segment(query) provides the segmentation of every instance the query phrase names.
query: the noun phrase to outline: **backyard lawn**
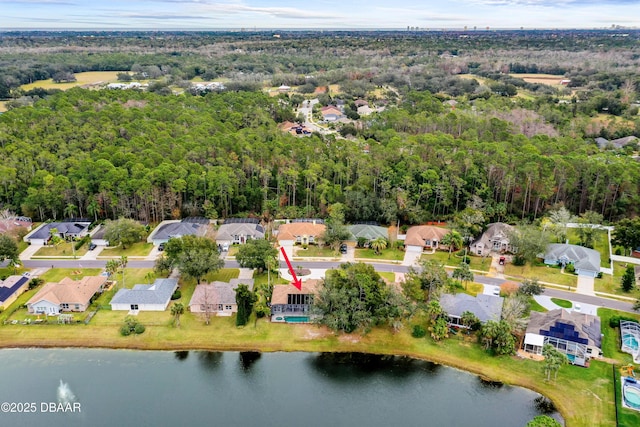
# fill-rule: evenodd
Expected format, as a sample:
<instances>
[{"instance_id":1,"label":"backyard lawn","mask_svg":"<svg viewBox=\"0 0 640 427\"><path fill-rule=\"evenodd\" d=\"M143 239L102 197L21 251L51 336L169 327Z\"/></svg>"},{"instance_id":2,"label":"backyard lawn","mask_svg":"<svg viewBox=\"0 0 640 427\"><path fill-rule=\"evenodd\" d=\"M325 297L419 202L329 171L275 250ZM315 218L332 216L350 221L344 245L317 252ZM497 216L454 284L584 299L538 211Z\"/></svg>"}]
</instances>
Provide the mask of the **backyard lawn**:
<instances>
[{"instance_id":1,"label":"backyard lawn","mask_svg":"<svg viewBox=\"0 0 640 427\"><path fill-rule=\"evenodd\" d=\"M594 249L600 253L601 267L609 268L610 266L609 260L610 256L608 234L606 230L598 229L594 231ZM573 228L569 228L567 232L567 236L570 244L579 244L580 240L578 236L577 229Z\"/></svg>"},{"instance_id":2,"label":"backyard lawn","mask_svg":"<svg viewBox=\"0 0 640 427\"><path fill-rule=\"evenodd\" d=\"M129 246L124 250L121 245L111 249L104 249L100 254L98 258L109 257L132 256L146 256L150 253L153 248L153 244L145 242L138 242Z\"/></svg>"},{"instance_id":3,"label":"backyard lawn","mask_svg":"<svg viewBox=\"0 0 640 427\"><path fill-rule=\"evenodd\" d=\"M360 258L365 259L380 260L403 261L405 253L397 249L389 248L382 250L380 254L376 254L373 249L357 248L355 250L355 258L359 259Z\"/></svg>"},{"instance_id":4,"label":"backyard lawn","mask_svg":"<svg viewBox=\"0 0 640 427\"><path fill-rule=\"evenodd\" d=\"M44 246L37 251L34 255L34 257L38 257L42 256L53 257L59 256L66 257L70 257L74 256L74 252L76 257L79 257L85 254L88 250L88 245L84 244L80 249L74 251L74 245L77 243L75 242L62 242L56 245Z\"/></svg>"}]
</instances>

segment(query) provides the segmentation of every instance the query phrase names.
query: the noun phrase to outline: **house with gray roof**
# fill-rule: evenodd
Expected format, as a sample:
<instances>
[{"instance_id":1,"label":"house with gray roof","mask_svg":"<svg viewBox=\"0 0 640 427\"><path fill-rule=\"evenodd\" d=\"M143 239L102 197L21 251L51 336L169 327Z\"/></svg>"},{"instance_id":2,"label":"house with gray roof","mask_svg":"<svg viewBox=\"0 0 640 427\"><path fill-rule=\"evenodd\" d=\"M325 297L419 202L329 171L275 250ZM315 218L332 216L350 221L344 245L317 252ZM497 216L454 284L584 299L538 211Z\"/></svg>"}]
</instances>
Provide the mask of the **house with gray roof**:
<instances>
[{"instance_id":1,"label":"house with gray roof","mask_svg":"<svg viewBox=\"0 0 640 427\"><path fill-rule=\"evenodd\" d=\"M571 264L574 266L576 274L591 277L596 277L600 271L600 253L596 250L576 245L568 244L551 244L547 246L547 250L544 256L544 263L548 265L559 265L564 266Z\"/></svg>"},{"instance_id":2,"label":"house with gray roof","mask_svg":"<svg viewBox=\"0 0 640 427\"><path fill-rule=\"evenodd\" d=\"M449 324L451 325L463 327L461 320L463 313L467 311L472 312L482 324L490 320L500 321L504 299L501 297L492 295L480 294L475 297L464 293L457 294L443 294L440 298L440 304L443 309L449 318Z\"/></svg>"},{"instance_id":3,"label":"house with gray roof","mask_svg":"<svg viewBox=\"0 0 640 427\"><path fill-rule=\"evenodd\" d=\"M508 224L500 222L488 224L486 231L481 236L481 237L471 244L470 248L471 252L477 255L484 256L492 252L505 253L514 251L510 244L510 234L514 231L514 227Z\"/></svg>"},{"instance_id":4,"label":"house with gray roof","mask_svg":"<svg viewBox=\"0 0 640 427\"><path fill-rule=\"evenodd\" d=\"M118 291L111 301L112 310L137 311L165 311L173 294L178 287L178 283L177 279L156 279L152 285L141 284L137 284L131 289L122 289Z\"/></svg>"},{"instance_id":5,"label":"house with gray roof","mask_svg":"<svg viewBox=\"0 0 640 427\"><path fill-rule=\"evenodd\" d=\"M218 245L225 246L236 244L243 244L252 239L264 239L265 235L264 227L259 222L257 219L227 219L220 227L216 235L216 241Z\"/></svg>"},{"instance_id":6,"label":"house with gray roof","mask_svg":"<svg viewBox=\"0 0 640 427\"><path fill-rule=\"evenodd\" d=\"M186 218L182 220L163 221L147 238L147 242L152 243L156 246L166 242L171 238L180 238L186 235L204 236L208 230L209 220L205 218Z\"/></svg>"},{"instance_id":7,"label":"house with gray roof","mask_svg":"<svg viewBox=\"0 0 640 427\"><path fill-rule=\"evenodd\" d=\"M81 238L88 234L91 222L87 220L78 220L74 221L52 222L43 224L25 236L23 240L31 244L40 245L44 245L48 243L52 236L51 230L56 230L56 235L62 239L69 240L73 240Z\"/></svg>"},{"instance_id":8,"label":"house with gray roof","mask_svg":"<svg viewBox=\"0 0 640 427\"><path fill-rule=\"evenodd\" d=\"M525 352L536 354L542 354L542 349L545 344L551 345L566 355L571 363L581 366L588 366L589 358L602 356L601 345L602 341L601 330L601 323L599 317L573 311L568 311L564 309L557 309L543 313L531 311L530 320L525 334L524 347Z\"/></svg>"},{"instance_id":9,"label":"house with gray roof","mask_svg":"<svg viewBox=\"0 0 640 427\"><path fill-rule=\"evenodd\" d=\"M375 224L354 224L347 227L352 236L351 236L350 240L357 241L361 238L369 242L378 238L388 239L388 230L386 227L382 227Z\"/></svg>"}]
</instances>

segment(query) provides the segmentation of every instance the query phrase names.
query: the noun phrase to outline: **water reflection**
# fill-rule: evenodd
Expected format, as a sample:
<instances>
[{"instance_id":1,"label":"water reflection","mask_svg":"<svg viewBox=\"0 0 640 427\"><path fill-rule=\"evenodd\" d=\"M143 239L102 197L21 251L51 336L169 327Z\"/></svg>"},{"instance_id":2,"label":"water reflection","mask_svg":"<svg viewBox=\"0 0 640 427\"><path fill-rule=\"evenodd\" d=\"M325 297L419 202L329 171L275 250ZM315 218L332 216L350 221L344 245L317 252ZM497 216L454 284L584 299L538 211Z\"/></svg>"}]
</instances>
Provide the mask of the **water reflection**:
<instances>
[{"instance_id":1,"label":"water reflection","mask_svg":"<svg viewBox=\"0 0 640 427\"><path fill-rule=\"evenodd\" d=\"M187 359L189 355L189 351L175 351L174 354L174 356L177 360L182 361L183 361Z\"/></svg>"},{"instance_id":2,"label":"water reflection","mask_svg":"<svg viewBox=\"0 0 640 427\"><path fill-rule=\"evenodd\" d=\"M254 363L259 360L261 356L261 352L239 352L239 360L243 371L249 371Z\"/></svg>"},{"instance_id":3,"label":"water reflection","mask_svg":"<svg viewBox=\"0 0 640 427\"><path fill-rule=\"evenodd\" d=\"M479 377L477 377L482 388L485 389L499 389L503 387L505 385L501 382L497 381L493 381L485 378Z\"/></svg>"},{"instance_id":4,"label":"water reflection","mask_svg":"<svg viewBox=\"0 0 640 427\"><path fill-rule=\"evenodd\" d=\"M333 380L344 381L350 381L355 378L364 378L376 375L399 381L421 372L435 375L441 366L431 362L414 359L402 356L366 354L362 353L321 353L308 359L311 367L318 373Z\"/></svg>"},{"instance_id":5,"label":"water reflection","mask_svg":"<svg viewBox=\"0 0 640 427\"><path fill-rule=\"evenodd\" d=\"M223 352L199 351L196 352L200 365L204 368L209 371L214 371L218 369L221 365L223 356Z\"/></svg>"}]
</instances>

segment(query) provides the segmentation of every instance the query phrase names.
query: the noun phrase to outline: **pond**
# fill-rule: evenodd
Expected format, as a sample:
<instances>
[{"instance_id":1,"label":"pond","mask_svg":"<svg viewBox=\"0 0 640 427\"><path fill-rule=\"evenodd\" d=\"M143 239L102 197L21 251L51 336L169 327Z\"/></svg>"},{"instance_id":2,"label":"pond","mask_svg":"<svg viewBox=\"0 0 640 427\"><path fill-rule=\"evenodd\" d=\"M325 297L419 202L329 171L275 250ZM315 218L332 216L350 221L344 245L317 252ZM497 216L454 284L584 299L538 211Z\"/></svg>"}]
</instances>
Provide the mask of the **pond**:
<instances>
[{"instance_id":1,"label":"pond","mask_svg":"<svg viewBox=\"0 0 640 427\"><path fill-rule=\"evenodd\" d=\"M523 426L539 412L534 401L540 395L526 389L485 382L474 375L428 362L408 358L348 353L344 354L223 352L145 352L141 351L77 349L8 349L0 351L0 400L2 404L1 425L32 426L175 426L196 425L219 426L391 426Z\"/></svg>"}]
</instances>

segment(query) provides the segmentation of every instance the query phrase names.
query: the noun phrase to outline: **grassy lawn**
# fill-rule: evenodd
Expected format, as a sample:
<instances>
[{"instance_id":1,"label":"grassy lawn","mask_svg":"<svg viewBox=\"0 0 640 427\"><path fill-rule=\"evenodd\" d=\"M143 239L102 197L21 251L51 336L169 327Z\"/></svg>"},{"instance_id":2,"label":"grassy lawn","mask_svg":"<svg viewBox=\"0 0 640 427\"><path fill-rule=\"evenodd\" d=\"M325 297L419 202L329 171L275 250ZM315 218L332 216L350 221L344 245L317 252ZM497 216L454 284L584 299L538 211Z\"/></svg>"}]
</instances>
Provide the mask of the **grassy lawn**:
<instances>
[{"instance_id":1,"label":"grassy lawn","mask_svg":"<svg viewBox=\"0 0 640 427\"><path fill-rule=\"evenodd\" d=\"M22 267L1 267L0 270L0 278L5 278L12 275L20 275L26 271L28 271Z\"/></svg>"},{"instance_id":2,"label":"grassy lawn","mask_svg":"<svg viewBox=\"0 0 640 427\"><path fill-rule=\"evenodd\" d=\"M543 313L548 311L545 307L541 306L533 297L529 297L528 301L529 307L529 312L532 311L541 312Z\"/></svg>"},{"instance_id":3,"label":"grassy lawn","mask_svg":"<svg viewBox=\"0 0 640 427\"><path fill-rule=\"evenodd\" d=\"M608 275L604 274L602 278L596 278L594 284L595 291L630 297L636 298L640 298L640 289L636 287L635 289L628 293L623 291L621 287L621 279L626 267L626 263L614 262L614 275Z\"/></svg>"},{"instance_id":4,"label":"grassy lawn","mask_svg":"<svg viewBox=\"0 0 640 427\"><path fill-rule=\"evenodd\" d=\"M601 320L601 330L603 335L602 344L602 350L605 357L616 359L621 364L627 364L633 362L631 354L620 352L621 345L619 328L611 328L609 325L609 321L613 316L620 315L631 318L636 318L640 322L640 315L624 312L619 312L611 309L603 308L598 308L598 314Z\"/></svg>"},{"instance_id":5,"label":"grassy lawn","mask_svg":"<svg viewBox=\"0 0 640 427\"><path fill-rule=\"evenodd\" d=\"M0 328L0 342L14 346L85 346L124 348L185 350L198 349L222 350L303 351L311 352L334 351L403 355L425 359L459 368L496 381L526 387L542 393L553 400L570 427L595 426L615 426L611 365L596 361L587 369L565 365L559 371L557 381L546 382L542 363L510 356L492 357L478 344L474 336L458 335L437 344L429 338L413 339L410 326L393 335L387 328L375 328L366 335L352 334L348 336L333 333L316 325L297 325L273 324L264 320L252 321L245 328L235 328L235 317L213 317L208 327L201 318L187 311L182 317L180 329L172 326L170 312L139 313L138 320L147 327L145 334L126 337L119 336L118 329L127 313L100 310L89 325L7 325Z\"/></svg>"},{"instance_id":6,"label":"grassy lawn","mask_svg":"<svg viewBox=\"0 0 640 427\"><path fill-rule=\"evenodd\" d=\"M465 289L465 285L460 285L463 292L473 296L477 296L478 294L482 294L484 290L484 285L478 283L472 282L468 282Z\"/></svg>"},{"instance_id":7,"label":"grassy lawn","mask_svg":"<svg viewBox=\"0 0 640 427\"><path fill-rule=\"evenodd\" d=\"M389 248L382 250L380 254L376 254L372 249L356 248L355 251L355 258L371 259L376 260L385 260L402 261L404 258L404 252L396 249Z\"/></svg>"},{"instance_id":8,"label":"grassy lawn","mask_svg":"<svg viewBox=\"0 0 640 427\"><path fill-rule=\"evenodd\" d=\"M254 290L262 286L267 284L268 280L268 276L267 273L258 273L256 270L253 277L254 279ZM271 273L271 283L275 285L276 284L289 284L290 282L284 279L278 275Z\"/></svg>"},{"instance_id":9,"label":"grassy lawn","mask_svg":"<svg viewBox=\"0 0 640 427\"><path fill-rule=\"evenodd\" d=\"M112 249L105 249L100 253L99 258L106 257L134 256L147 256L151 251L153 247L153 243L142 242L138 242L131 245L124 249L120 246Z\"/></svg>"},{"instance_id":10,"label":"grassy lawn","mask_svg":"<svg viewBox=\"0 0 640 427\"><path fill-rule=\"evenodd\" d=\"M436 251L432 254L423 254L421 257L422 260L435 260L447 266L458 266L462 261L462 257L452 253L450 257L448 251ZM471 261L469 265L472 270L484 271L488 272L491 264L491 257L481 257L469 255L468 256Z\"/></svg>"},{"instance_id":11,"label":"grassy lawn","mask_svg":"<svg viewBox=\"0 0 640 427\"><path fill-rule=\"evenodd\" d=\"M565 308L570 308L574 305L570 301L558 298L551 298L551 301L560 307Z\"/></svg>"},{"instance_id":12,"label":"grassy lawn","mask_svg":"<svg viewBox=\"0 0 640 427\"><path fill-rule=\"evenodd\" d=\"M99 268L85 268L81 269L59 268L54 268L49 270L39 277L44 280L45 283L50 282L58 282L66 277L76 280L80 279L86 276L94 276L99 275L103 270Z\"/></svg>"},{"instance_id":13,"label":"grassy lawn","mask_svg":"<svg viewBox=\"0 0 640 427\"><path fill-rule=\"evenodd\" d=\"M35 253L33 257L44 256L59 256L70 257L74 255L74 248L75 242L63 242L57 245L48 246L44 246ZM75 250L75 256L78 257L85 255L88 249L88 245L84 244L79 250Z\"/></svg>"},{"instance_id":14,"label":"grassy lawn","mask_svg":"<svg viewBox=\"0 0 640 427\"><path fill-rule=\"evenodd\" d=\"M240 246L238 245L234 246L231 246L229 249L227 256L235 256L238 252Z\"/></svg>"},{"instance_id":15,"label":"grassy lawn","mask_svg":"<svg viewBox=\"0 0 640 427\"><path fill-rule=\"evenodd\" d=\"M518 280L521 280L526 278L540 280L538 281L553 283L573 287L575 288L577 284L577 276L574 275L562 274L559 268L549 266L542 264L537 264L533 266L527 264L524 266L515 266L508 262L505 266L504 274Z\"/></svg>"},{"instance_id":16,"label":"grassy lawn","mask_svg":"<svg viewBox=\"0 0 640 427\"><path fill-rule=\"evenodd\" d=\"M390 283L394 283L395 281L395 273L391 272L378 272L378 273L382 278L386 280Z\"/></svg>"},{"instance_id":17,"label":"grassy lawn","mask_svg":"<svg viewBox=\"0 0 640 427\"><path fill-rule=\"evenodd\" d=\"M340 255L334 251L330 248L326 247L319 247L315 245L309 245L306 250L299 246L294 246L294 256L299 257L327 257L336 258Z\"/></svg>"},{"instance_id":18,"label":"grassy lawn","mask_svg":"<svg viewBox=\"0 0 640 427\"><path fill-rule=\"evenodd\" d=\"M608 234L607 234L606 230L594 230L594 249L598 251L601 257L601 267L610 267L609 260L610 255L609 248ZM570 244L579 244L580 242L577 231L577 229L571 228L567 232L567 236Z\"/></svg>"}]
</instances>

